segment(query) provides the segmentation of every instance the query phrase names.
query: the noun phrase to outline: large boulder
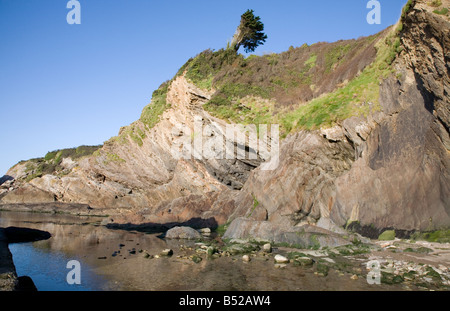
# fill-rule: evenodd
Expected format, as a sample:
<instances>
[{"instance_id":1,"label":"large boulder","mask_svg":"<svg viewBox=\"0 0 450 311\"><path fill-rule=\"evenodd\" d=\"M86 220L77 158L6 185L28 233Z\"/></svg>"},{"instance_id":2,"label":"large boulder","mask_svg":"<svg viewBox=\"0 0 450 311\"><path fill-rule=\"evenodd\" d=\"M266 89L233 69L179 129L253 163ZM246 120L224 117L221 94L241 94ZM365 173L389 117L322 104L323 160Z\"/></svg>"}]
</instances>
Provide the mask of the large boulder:
<instances>
[{"instance_id":1,"label":"large boulder","mask_svg":"<svg viewBox=\"0 0 450 311\"><path fill-rule=\"evenodd\" d=\"M201 239L202 237L200 233L196 230L190 227L178 227L178 226L168 230L165 235L165 238L170 239L185 239L192 240Z\"/></svg>"},{"instance_id":2,"label":"large boulder","mask_svg":"<svg viewBox=\"0 0 450 311\"><path fill-rule=\"evenodd\" d=\"M273 223L269 221L256 221L241 217L234 220L229 226L223 238L236 239L246 239L259 238L263 240L271 241L277 243L283 243L302 248L320 247L325 246L334 247L351 244L350 242L339 235L335 233L313 225L304 225L296 227L293 226L288 223L283 226L278 223Z\"/></svg>"}]
</instances>

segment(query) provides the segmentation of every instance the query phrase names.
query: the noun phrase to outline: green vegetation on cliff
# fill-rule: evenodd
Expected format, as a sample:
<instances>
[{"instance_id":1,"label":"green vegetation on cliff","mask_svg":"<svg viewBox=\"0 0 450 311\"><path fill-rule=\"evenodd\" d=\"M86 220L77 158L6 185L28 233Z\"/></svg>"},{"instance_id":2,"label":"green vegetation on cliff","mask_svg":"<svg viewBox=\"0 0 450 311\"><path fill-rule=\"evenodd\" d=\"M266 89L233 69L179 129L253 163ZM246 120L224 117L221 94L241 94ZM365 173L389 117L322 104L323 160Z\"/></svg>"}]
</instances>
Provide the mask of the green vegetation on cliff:
<instances>
[{"instance_id":1,"label":"green vegetation on cliff","mask_svg":"<svg viewBox=\"0 0 450 311\"><path fill-rule=\"evenodd\" d=\"M180 70L179 74L186 72L186 78L199 87L215 91L210 101L203 108L213 115L229 122L247 124L264 124L277 123L281 125L281 131L285 135L294 130L306 129L310 130L332 125L354 115L367 115L370 111L379 109L379 86L381 81L393 73L392 64L401 49L399 34L400 29L389 29L370 37L331 43L319 43L309 46L305 44L298 48L291 47L288 51L278 54L271 54L260 56L252 55L246 58L232 50L204 51L186 63Z\"/></svg>"},{"instance_id":2,"label":"green vegetation on cliff","mask_svg":"<svg viewBox=\"0 0 450 311\"><path fill-rule=\"evenodd\" d=\"M161 116L171 105L167 103L166 96L167 98L168 89L172 80L162 83L158 89L153 92L151 103L143 108L140 119L144 127L139 126L136 122L128 126L121 128L119 135L111 138L105 142L105 145L109 145L114 143L125 144L129 143L130 140L139 146L143 146L143 141L147 136L146 132L155 126L159 121Z\"/></svg>"},{"instance_id":3,"label":"green vegetation on cliff","mask_svg":"<svg viewBox=\"0 0 450 311\"><path fill-rule=\"evenodd\" d=\"M26 172L28 174L25 181L30 181L35 178L40 177L47 174L64 174L64 169L61 165L64 158L71 158L72 160L76 160L93 154L103 146L100 145L98 146L82 146L75 148L71 148L58 150L47 153L44 158L40 158L32 159L27 161L23 161L20 163L27 162L26 167Z\"/></svg>"},{"instance_id":4,"label":"green vegetation on cliff","mask_svg":"<svg viewBox=\"0 0 450 311\"><path fill-rule=\"evenodd\" d=\"M168 89L170 85L171 81L167 81L162 84L158 89L153 92L152 98L152 102L143 109L140 119L148 128L152 128L159 122L159 118L163 113L166 109L170 108L170 104L168 104L166 100Z\"/></svg>"},{"instance_id":5,"label":"green vegetation on cliff","mask_svg":"<svg viewBox=\"0 0 450 311\"><path fill-rule=\"evenodd\" d=\"M179 70L175 77L184 74L187 79L198 87L214 92L210 101L203 106L205 110L217 117L232 123L251 124L280 124L282 135L286 136L289 132L303 129L310 130L331 126L351 116L362 115L366 116L369 112L380 109L379 100L379 92L380 82L393 73L392 64L401 49L400 33L403 27L401 20L396 29L391 28L369 37L328 43L304 44L297 48L292 47L287 51L279 54L273 53L261 56L253 55L246 58L234 49L207 50L188 60ZM145 125L145 129L135 126L129 127L111 140L125 143L131 140L141 146L146 135L146 130L154 127L159 121L161 115L171 106L167 102L167 94L173 79L164 83L153 93L152 102L143 109L140 120ZM410 1L403 10L403 17L410 8Z\"/></svg>"}]
</instances>

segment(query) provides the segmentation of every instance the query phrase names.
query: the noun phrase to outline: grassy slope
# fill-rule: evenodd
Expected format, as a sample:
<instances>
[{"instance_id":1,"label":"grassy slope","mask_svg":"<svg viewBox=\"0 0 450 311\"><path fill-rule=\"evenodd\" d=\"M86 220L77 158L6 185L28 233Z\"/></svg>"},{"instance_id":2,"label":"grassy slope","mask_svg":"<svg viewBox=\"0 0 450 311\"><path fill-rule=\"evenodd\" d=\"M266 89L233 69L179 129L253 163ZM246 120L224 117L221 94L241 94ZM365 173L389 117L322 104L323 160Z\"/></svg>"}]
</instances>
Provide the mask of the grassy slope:
<instances>
[{"instance_id":1,"label":"grassy slope","mask_svg":"<svg viewBox=\"0 0 450 311\"><path fill-rule=\"evenodd\" d=\"M354 115L367 115L370 109L379 109L379 84L382 79L393 73L391 65L396 56L400 51L400 41L397 30L390 30L374 36L357 40L343 41L332 44L320 44L316 47L305 45L296 49L292 48L285 53L260 56L251 56L246 59L230 50L206 51L184 65L187 72L186 77L198 86L209 89L214 88L216 92L212 99L203 107L212 114L233 123L256 124L280 123L283 134L302 129L310 130L332 125ZM376 52L370 65L350 80L341 82L340 70L347 70L359 53L365 53L375 41ZM334 82L336 86L329 93L320 82L328 80ZM322 92L314 92L320 87Z\"/></svg>"},{"instance_id":2,"label":"grassy slope","mask_svg":"<svg viewBox=\"0 0 450 311\"><path fill-rule=\"evenodd\" d=\"M363 72L345 85L330 93L314 99L307 103L298 107L294 111L278 115L278 119L286 132L290 132L294 129L314 129L331 126L338 122L355 115L367 115L371 109L379 109L379 86L382 79L386 78L393 73L391 65L396 56L400 51L400 40L396 32L393 31L388 34L384 40L380 40L376 45L377 51L377 55L375 60L372 64L365 68Z\"/></svg>"},{"instance_id":3,"label":"grassy slope","mask_svg":"<svg viewBox=\"0 0 450 311\"><path fill-rule=\"evenodd\" d=\"M72 160L76 160L93 154L103 146L100 145L98 146L81 146L76 148L72 148L53 151L46 154L44 158L39 158L28 160L26 164L26 172L28 174L25 181L30 181L35 178L40 177L47 174L62 175L66 173L61 165L64 158L71 158ZM18 163L23 163L23 161Z\"/></svg>"}]
</instances>

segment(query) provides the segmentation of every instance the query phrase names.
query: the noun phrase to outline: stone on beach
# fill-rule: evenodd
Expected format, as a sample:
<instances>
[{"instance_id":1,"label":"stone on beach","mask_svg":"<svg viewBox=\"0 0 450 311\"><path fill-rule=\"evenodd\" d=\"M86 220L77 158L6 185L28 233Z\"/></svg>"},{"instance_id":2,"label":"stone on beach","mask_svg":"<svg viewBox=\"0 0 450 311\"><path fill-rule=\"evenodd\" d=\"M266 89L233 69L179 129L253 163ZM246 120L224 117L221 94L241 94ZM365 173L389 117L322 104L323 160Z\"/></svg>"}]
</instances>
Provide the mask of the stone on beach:
<instances>
[{"instance_id":1,"label":"stone on beach","mask_svg":"<svg viewBox=\"0 0 450 311\"><path fill-rule=\"evenodd\" d=\"M282 264L289 263L289 259L279 254L275 255L274 259L276 263Z\"/></svg>"},{"instance_id":2,"label":"stone on beach","mask_svg":"<svg viewBox=\"0 0 450 311\"><path fill-rule=\"evenodd\" d=\"M192 240L201 239L202 237L200 233L196 230L190 227L177 227L179 226L172 228L167 231L165 237L169 239L185 239Z\"/></svg>"}]
</instances>

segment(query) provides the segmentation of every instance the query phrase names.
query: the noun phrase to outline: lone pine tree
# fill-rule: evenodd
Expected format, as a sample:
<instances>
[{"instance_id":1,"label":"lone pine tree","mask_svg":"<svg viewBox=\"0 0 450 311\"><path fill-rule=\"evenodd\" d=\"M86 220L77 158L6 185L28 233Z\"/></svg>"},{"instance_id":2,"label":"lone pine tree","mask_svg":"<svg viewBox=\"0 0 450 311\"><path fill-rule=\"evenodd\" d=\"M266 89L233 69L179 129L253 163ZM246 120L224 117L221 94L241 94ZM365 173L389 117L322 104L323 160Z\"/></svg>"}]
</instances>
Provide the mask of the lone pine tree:
<instances>
[{"instance_id":1,"label":"lone pine tree","mask_svg":"<svg viewBox=\"0 0 450 311\"><path fill-rule=\"evenodd\" d=\"M264 25L261 21L259 16L255 16L253 10L247 10L241 17L240 25L238 27L234 35L231 43L231 47L233 47L237 52L242 45L246 52L252 52L260 45L264 44L268 36L263 32L264 28Z\"/></svg>"}]
</instances>

